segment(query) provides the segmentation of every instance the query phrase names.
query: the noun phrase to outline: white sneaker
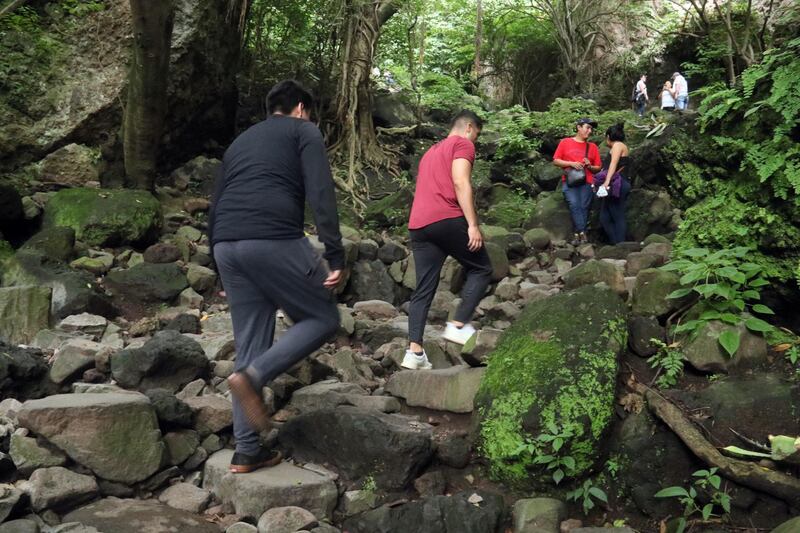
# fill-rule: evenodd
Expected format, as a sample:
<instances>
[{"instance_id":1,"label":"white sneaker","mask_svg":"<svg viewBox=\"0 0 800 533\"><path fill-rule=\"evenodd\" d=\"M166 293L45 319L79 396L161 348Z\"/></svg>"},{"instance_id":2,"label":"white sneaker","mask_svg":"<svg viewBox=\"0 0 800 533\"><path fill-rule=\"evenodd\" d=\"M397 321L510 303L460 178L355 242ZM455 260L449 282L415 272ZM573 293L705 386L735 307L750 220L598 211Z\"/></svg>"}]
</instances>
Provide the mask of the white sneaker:
<instances>
[{"instance_id":1,"label":"white sneaker","mask_svg":"<svg viewBox=\"0 0 800 533\"><path fill-rule=\"evenodd\" d=\"M413 370L421 369L422 370L428 370L432 369L432 364L428 360L426 354L423 349L423 354L419 356L410 350L406 350L404 358L402 362L401 367Z\"/></svg>"},{"instance_id":2,"label":"white sneaker","mask_svg":"<svg viewBox=\"0 0 800 533\"><path fill-rule=\"evenodd\" d=\"M476 329L469 324L466 324L460 328L456 326L452 323L448 322L445 330L442 336L444 339L464 346L471 337L476 334Z\"/></svg>"}]
</instances>

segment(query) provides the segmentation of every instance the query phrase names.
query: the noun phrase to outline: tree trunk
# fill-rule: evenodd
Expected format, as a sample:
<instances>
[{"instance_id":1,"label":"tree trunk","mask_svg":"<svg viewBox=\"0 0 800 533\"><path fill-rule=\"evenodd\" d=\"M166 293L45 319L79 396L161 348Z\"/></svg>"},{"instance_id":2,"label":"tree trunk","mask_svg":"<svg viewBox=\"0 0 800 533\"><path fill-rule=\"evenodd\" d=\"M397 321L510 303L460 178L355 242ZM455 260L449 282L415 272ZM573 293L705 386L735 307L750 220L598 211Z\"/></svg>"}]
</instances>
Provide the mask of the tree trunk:
<instances>
[{"instance_id":1,"label":"tree trunk","mask_svg":"<svg viewBox=\"0 0 800 533\"><path fill-rule=\"evenodd\" d=\"M152 190L154 186L157 161L165 117L171 40L174 12L173 0L162 0L156 3L143 0L130 0L133 25L133 51L128 79L127 100L125 107L123 129L124 159L127 184L135 188Z\"/></svg>"},{"instance_id":2,"label":"tree trunk","mask_svg":"<svg viewBox=\"0 0 800 533\"><path fill-rule=\"evenodd\" d=\"M483 31L483 17L482 0L477 0L476 17L475 53L473 70L474 78L478 84L482 75L481 58L481 54Z\"/></svg>"},{"instance_id":3,"label":"tree trunk","mask_svg":"<svg viewBox=\"0 0 800 533\"><path fill-rule=\"evenodd\" d=\"M372 118L372 98L370 90L370 74L373 63L375 49L381 26L395 14L398 8L399 0L354 0L348 4L348 14L344 29L341 59L341 73L336 102L336 114L333 137L336 141L330 150L332 156L348 168L346 178L336 177L337 185L351 194L358 203L363 204L368 195L366 183L359 178L363 165L378 168L391 166L390 159L378 143Z\"/></svg>"}]
</instances>

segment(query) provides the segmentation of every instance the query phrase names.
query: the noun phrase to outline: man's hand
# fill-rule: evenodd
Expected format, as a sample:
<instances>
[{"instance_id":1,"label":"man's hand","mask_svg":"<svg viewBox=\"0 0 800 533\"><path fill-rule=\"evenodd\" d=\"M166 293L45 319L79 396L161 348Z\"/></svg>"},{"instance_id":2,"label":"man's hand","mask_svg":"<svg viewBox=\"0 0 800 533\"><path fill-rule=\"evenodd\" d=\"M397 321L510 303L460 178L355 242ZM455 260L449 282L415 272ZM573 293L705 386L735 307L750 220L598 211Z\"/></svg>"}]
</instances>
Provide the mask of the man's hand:
<instances>
[{"instance_id":1,"label":"man's hand","mask_svg":"<svg viewBox=\"0 0 800 533\"><path fill-rule=\"evenodd\" d=\"M483 244L483 239L482 235L478 226L469 226L468 229L468 248L471 252L475 252L479 250Z\"/></svg>"},{"instance_id":2,"label":"man's hand","mask_svg":"<svg viewBox=\"0 0 800 533\"><path fill-rule=\"evenodd\" d=\"M580 170L582 170L584 166L584 163L582 162L571 162L570 165L573 168Z\"/></svg>"},{"instance_id":3,"label":"man's hand","mask_svg":"<svg viewBox=\"0 0 800 533\"><path fill-rule=\"evenodd\" d=\"M341 282L342 278L342 270L334 270L329 273L323 284L327 288L334 288Z\"/></svg>"}]
</instances>

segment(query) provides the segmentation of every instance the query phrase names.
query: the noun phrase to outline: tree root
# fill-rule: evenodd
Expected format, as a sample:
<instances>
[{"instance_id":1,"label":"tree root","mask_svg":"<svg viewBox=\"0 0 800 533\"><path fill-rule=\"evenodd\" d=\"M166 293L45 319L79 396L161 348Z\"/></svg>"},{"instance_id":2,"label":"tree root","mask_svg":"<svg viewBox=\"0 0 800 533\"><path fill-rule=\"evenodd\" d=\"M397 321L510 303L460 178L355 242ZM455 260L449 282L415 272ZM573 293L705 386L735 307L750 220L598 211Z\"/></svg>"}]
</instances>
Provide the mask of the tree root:
<instances>
[{"instance_id":1,"label":"tree root","mask_svg":"<svg viewBox=\"0 0 800 533\"><path fill-rule=\"evenodd\" d=\"M763 467L755 463L739 460L723 456L716 448L707 441L696 427L686 418L678 407L655 391L650 389L645 394L649 406L654 413L669 426L696 456L710 466L717 467L720 473L731 480L741 484L777 497L795 506L800 506L800 479Z\"/></svg>"}]
</instances>

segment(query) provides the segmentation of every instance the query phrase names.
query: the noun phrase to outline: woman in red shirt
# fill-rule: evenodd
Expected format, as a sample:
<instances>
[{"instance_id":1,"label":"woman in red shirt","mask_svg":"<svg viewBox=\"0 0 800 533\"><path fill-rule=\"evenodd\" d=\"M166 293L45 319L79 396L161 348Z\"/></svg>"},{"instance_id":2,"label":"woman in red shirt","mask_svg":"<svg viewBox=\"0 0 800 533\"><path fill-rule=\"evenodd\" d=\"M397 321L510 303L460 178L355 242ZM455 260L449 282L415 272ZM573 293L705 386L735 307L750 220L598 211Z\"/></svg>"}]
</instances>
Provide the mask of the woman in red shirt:
<instances>
[{"instance_id":1,"label":"woman in red shirt","mask_svg":"<svg viewBox=\"0 0 800 533\"><path fill-rule=\"evenodd\" d=\"M597 123L589 118L581 118L576 123L576 132L575 136L562 139L559 144L553 156L553 164L563 169L575 169L583 171L585 178L582 183L569 186L566 178L566 174L562 175L562 189L570 210L574 228L573 244L577 244L587 242L586 231L588 220L588 214L593 195L592 185L593 181L593 173L600 171L601 165L599 150L596 144L587 141Z\"/></svg>"}]
</instances>

